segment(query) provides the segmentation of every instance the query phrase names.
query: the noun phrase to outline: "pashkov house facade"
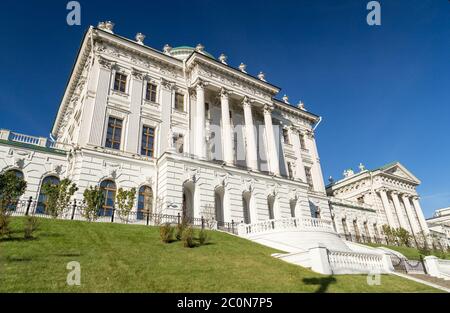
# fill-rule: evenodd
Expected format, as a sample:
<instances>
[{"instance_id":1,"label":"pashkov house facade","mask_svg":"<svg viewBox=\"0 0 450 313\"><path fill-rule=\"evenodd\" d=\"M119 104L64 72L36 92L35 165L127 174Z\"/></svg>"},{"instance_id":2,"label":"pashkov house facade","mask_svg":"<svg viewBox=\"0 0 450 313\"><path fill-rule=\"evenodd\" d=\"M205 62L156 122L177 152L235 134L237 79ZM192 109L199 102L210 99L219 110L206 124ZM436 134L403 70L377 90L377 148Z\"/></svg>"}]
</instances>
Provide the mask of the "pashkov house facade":
<instances>
[{"instance_id":1,"label":"pashkov house facade","mask_svg":"<svg viewBox=\"0 0 450 313\"><path fill-rule=\"evenodd\" d=\"M100 186L104 192L105 202L100 214L107 216L111 214L117 188L135 188L138 192L135 206L137 223L141 212L162 213L172 215L180 214L189 218L207 217L217 221L217 227L232 222L240 225L240 233L250 239L290 252L303 252L323 244L331 250L352 251L343 241L347 236L373 238L382 236L382 225L400 226L414 233L429 232L414 188L421 182L398 162L372 172L362 168L359 174L348 171L343 180L334 182L325 188L314 132L321 118L305 109L303 103L293 107L285 95L281 101L277 99L280 88L267 82L262 71L256 77L247 73L244 63L237 68L229 66L225 54L216 59L199 44L194 48L185 46L173 48L166 44L161 52L143 44L145 36L140 33L132 40L114 34L112 22L103 22L87 31L81 45L51 132L52 139L33 137L6 130L0 131L0 172L13 170L28 182L23 199L36 198L35 214L45 214L45 196L40 189L44 183L55 183L64 178L70 178L79 188L74 197L78 201L83 200L83 191L90 186ZM305 258L293 262L312 265Z\"/></svg>"}]
</instances>

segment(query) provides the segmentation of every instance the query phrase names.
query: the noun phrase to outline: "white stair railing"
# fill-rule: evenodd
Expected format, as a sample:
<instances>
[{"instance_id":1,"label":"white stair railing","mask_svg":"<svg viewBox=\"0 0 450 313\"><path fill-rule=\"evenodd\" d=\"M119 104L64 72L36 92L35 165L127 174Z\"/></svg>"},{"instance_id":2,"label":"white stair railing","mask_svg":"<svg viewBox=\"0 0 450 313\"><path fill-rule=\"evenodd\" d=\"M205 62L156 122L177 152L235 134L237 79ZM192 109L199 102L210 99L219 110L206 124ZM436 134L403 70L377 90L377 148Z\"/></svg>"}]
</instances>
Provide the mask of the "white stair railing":
<instances>
[{"instance_id":1,"label":"white stair railing","mask_svg":"<svg viewBox=\"0 0 450 313\"><path fill-rule=\"evenodd\" d=\"M275 219L271 219L258 222L250 224L245 224L243 223L239 225L239 235L247 235L267 232L283 230L289 230L293 229L304 230L312 230L334 232L331 221L316 218L294 217L289 218Z\"/></svg>"}]
</instances>

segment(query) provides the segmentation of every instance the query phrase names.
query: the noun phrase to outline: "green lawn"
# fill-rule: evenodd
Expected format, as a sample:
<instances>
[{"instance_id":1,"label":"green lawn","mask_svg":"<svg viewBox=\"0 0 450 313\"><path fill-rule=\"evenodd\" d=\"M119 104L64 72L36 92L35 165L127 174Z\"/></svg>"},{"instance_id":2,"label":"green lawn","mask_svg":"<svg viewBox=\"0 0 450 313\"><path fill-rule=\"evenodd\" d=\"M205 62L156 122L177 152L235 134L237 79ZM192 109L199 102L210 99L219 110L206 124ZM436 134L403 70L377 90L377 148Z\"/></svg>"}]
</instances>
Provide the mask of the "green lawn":
<instances>
[{"instance_id":1,"label":"green lawn","mask_svg":"<svg viewBox=\"0 0 450 313\"><path fill-rule=\"evenodd\" d=\"M365 244L374 247L385 247L398 252L402 253L407 259L414 260L419 260L421 254L419 250L415 248L410 247L398 246L394 246L379 244L371 243L367 243ZM441 258L450 259L450 253L440 252L436 253L432 253L430 254L435 255Z\"/></svg>"},{"instance_id":2,"label":"green lawn","mask_svg":"<svg viewBox=\"0 0 450 313\"><path fill-rule=\"evenodd\" d=\"M184 248L180 242L165 244L159 241L159 228L142 226L40 219L40 229L36 234L37 240L23 240L23 218L14 218L12 222L13 232L11 239L0 239L0 292L192 292L389 292L430 292L437 291L429 287L394 276L382 275L380 286L368 286L366 275L324 276L274 258L270 256L275 250L221 232L210 232L211 244L190 249ZM81 265L81 286L68 286L65 281L69 271L65 268L69 261L78 261Z\"/></svg>"}]
</instances>

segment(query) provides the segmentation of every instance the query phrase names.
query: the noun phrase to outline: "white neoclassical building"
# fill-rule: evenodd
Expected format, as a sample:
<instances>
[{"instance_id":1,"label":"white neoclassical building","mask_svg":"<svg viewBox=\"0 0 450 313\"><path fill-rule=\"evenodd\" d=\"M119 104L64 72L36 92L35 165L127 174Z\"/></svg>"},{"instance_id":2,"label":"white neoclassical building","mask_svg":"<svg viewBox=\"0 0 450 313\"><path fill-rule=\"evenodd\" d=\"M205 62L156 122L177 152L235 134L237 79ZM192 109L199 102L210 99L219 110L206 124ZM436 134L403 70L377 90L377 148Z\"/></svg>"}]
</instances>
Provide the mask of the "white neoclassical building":
<instances>
[{"instance_id":1,"label":"white neoclassical building","mask_svg":"<svg viewBox=\"0 0 450 313\"><path fill-rule=\"evenodd\" d=\"M139 194L135 209L154 208L161 202L167 214L181 213L197 218L213 211L216 221L253 223L261 220L297 216L314 216L322 211L322 218L329 218L328 204L313 130L321 118L305 110L302 104L293 107L284 96L282 101L275 98L280 89L267 81L261 71L256 77L248 73L243 63L237 69L229 65L224 54L216 59L199 44L194 48L185 46L172 48L167 44L161 52L144 44L145 36L139 33L132 40L113 34L113 23L105 22L89 29L85 34L51 132L54 141L32 137L5 130L1 132L0 153L0 170L19 170L29 184L25 196L38 198L42 183L67 177L77 184L79 189L75 197L81 200L84 189L89 186L102 186L108 199L103 212L107 215L117 188L138 188Z\"/></svg>"},{"instance_id":2,"label":"white neoclassical building","mask_svg":"<svg viewBox=\"0 0 450 313\"><path fill-rule=\"evenodd\" d=\"M105 196L105 201L98 213L113 222L116 191L120 188L136 188L138 195L136 199L134 223L144 223L144 213L163 213L169 216L184 216L196 222L201 217L216 221L215 226L238 225L238 235L287 252L276 257L311 268L322 273L360 273L374 270L387 272L393 269L383 251L369 251L342 239L380 238L383 224L404 228L414 233L429 231L421 210L416 191L419 180L397 162L370 172L362 168L360 173L346 172L346 177L325 187L314 134L322 118L306 110L302 102L295 106L291 105L287 96L277 99L280 88L268 82L262 72L254 76L248 73L245 64L241 63L237 68L229 65L223 53L216 60L200 43L195 47L171 47L167 45L160 51L144 44L145 36L139 32L133 40L114 34L112 22L102 22L85 33L51 131L51 139L29 136L9 130L0 130L0 172L13 171L27 180L27 189L22 199L34 199L35 203L30 212L45 215L46 197L41 188L45 183L57 183L64 178L72 180L79 188L74 196L73 211L83 198L83 191L90 186L100 186Z\"/></svg>"},{"instance_id":3,"label":"white neoclassical building","mask_svg":"<svg viewBox=\"0 0 450 313\"><path fill-rule=\"evenodd\" d=\"M397 161L373 170L367 170L361 163L357 174L351 169L344 171L344 179L336 181L330 180L330 184L326 187L327 193L330 198L330 210L336 228L338 232L346 235L351 234L355 236L379 237L382 225L388 225L394 228L404 228L412 235L429 235L429 230L419 202L419 197L416 189L421 181Z\"/></svg>"},{"instance_id":4,"label":"white neoclassical building","mask_svg":"<svg viewBox=\"0 0 450 313\"><path fill-rule=\"evenodd\" d=\"M444 208L436 210L431 218L428 218L426 221L428 225L430 231L433 236L438 239L442 246L450 247L450 207L446 207L448 208Z\"/></svg>"}]
</instances>

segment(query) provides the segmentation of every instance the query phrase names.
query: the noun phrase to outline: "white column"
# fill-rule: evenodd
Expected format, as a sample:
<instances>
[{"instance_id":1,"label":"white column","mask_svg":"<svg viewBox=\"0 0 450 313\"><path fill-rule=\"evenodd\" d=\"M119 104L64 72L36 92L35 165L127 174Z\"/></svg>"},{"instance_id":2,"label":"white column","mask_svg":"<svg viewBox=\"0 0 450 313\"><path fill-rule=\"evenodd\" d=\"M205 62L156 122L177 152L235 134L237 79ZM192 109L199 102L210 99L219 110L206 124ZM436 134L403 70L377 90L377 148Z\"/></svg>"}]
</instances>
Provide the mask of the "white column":
<instances>
[{"instance_id":1,"label":"white column","mask_svg":"<svg viewBox=\"0 0 450 313\"><path fill-rule=\"evenodd\" d=\"M268 158L270 169L270 171L276 175L280 175L278 153L278 151L274 135L272 120L272 108L267 105L264 108L264 118L265 126L267 141L267 148Z\"/></svg>"},{"instance_id":2,"label":"white column","mask_svg":"<svg viewBox=\"0 0 450 313\"><path fill-rule=\"evenodd\" d=\"M246 145L246 150L247 166L254 170L258 170L256 141L252 113L250 100L245 96L243 101L244 115L245 123Z\"/></svg>"},{"instance_id":3,"label":"white column","mask_svg":"<svg viewBox=\"0 0 450 313\"><path fill-rule=\"evenodd\" d=\"M409 199L410 196L406 194L402 194L402 200L404 204L407 214L413 233L414 234L420 233L421 230L418 224L415 214L412 209L411 206Z\"/></svg>"},{"instance_id":4,"label":"white column","mask_svg":"<svg viewBox=\"0 0 450 313\"><path fill-rule=\"evenodd\" d=\"M206 156L205 125L205 93L204 88L205 84L201 81L199 81L196 86L196 120L195 124L196 130L195 135L196 133L195 144L195 154L200 158L205 158Z\"/></svg>"},{"instance_id":5,"label":"white column","mask_svg":"<svg viewBox=\"0 0 450 313\"><path fill-rule=\"evenodd\" d=\"M320 159L318 153L317 146L315 141L314 134L313 132L308 132L304 137L310 153L313 160L312 173L314 186L314 190L316 191L325 193L325 186L323 178L322 169L321 171Z\"/></svg>"},{"instance_id":6,"label":"white column","mask_svg":"<svg viewBox=\"0 0 450 313\"><path fill-rule=\"evenodd\" d=\"M159 98L161 110L161 123L159 129L158 140L156 141L159 148L157 155L161 155L168 150L172 148L172 143L173 139L171 131L171 119L173 100L173 93L174 83L168 81L162 78L161 82L161 86L159 94Z\"/></svg>"},{"instance_id":7,"label":"white column","mask_svg":"<svg viewBox=\"0 0 450 313\"><path fill-rule=\"evenodd\" d=\"M292 143L293 143L294 153L296 154L297 158L295 166L295 170L294 177L304 182L306 182L306 176L303 162L301 153L300 134L298 130L292 127L290 128Z\"/></svg>"},{"instance_id":8,"label":"white column","mask_svg":"<svg viewBox=\"0 0 450 313\"><path fill-rule=\"evenodd\" d=\"M388 221L388 225L393 228L397 228L397 227L393 213L386 193L386 189L380 189L378 191L380 195L382 202L386 215Z\"/></svg>"},{"instance_id":9,"label":"white column","mask_svg":"<svg viewBox=\"0 0 450 313\"><path fill-rule=\"evenodd\" d=\"M419 197L415 196L413 196L412 199L414 210L416 211L419 221L421 228L425 235L428 235L429 233L428 225L427 224L424 216L419 201Z\"/></svg>"},{"instance_id":10,"label":"white column","mask_svg":"<svg viewBox=\"0 0 450 313\"><path fill-rule=\"evenodd\" d=\"M92 115L88 116L86 120L90 123L89 128L90 130L88 138L88 143L97 146L103 146L104 142L103 133L105 122L107 101L109 92L111 74L114 63L99 56L98 61L99 66L98 79L96 83L95 94L95 100L92 106Z\"/></svg>"},{"instance_id":11,"label":"white column","mask_svg":"<svg viewBox=\"0 0 450 313\"><path fill-rule=\"evenodd\" d=\"M222 87L221 94L221 104L222 126L223 158L224 161L229 165L233 164L234 158L233 154L232 135L230 116L229 109L229 98L228 91Z\"/></svg>"},{"instance_id":12,"label":"white column","mask_svg":"<svg viewBox=\"0 0 450 313\"><path fill-rule=\"evenodd\" d=\"M406 221L404 216L402 210L399 200L398 193L394 191L392 191L391 194L394 204L395 209L400 223L400 227L404 228L404 229L409 231L409 229L407 221Z\"/></svg>"},{"instance_id":13,"label":"white column","mask_svg":"<svg viewBox=\"0 0 450 313\"><path fill-rule=\"evenodd\" d=\"M131 95L130 113L128 118L127 133L127 137L125 141L125 149L127 152L140 154L140 151L138 151L140 136L141 129L140 128L140 120L141 106L143 90L143 79L144 73L133 69L130 89L131 91Z\"/></svg>"}]
</instances>

